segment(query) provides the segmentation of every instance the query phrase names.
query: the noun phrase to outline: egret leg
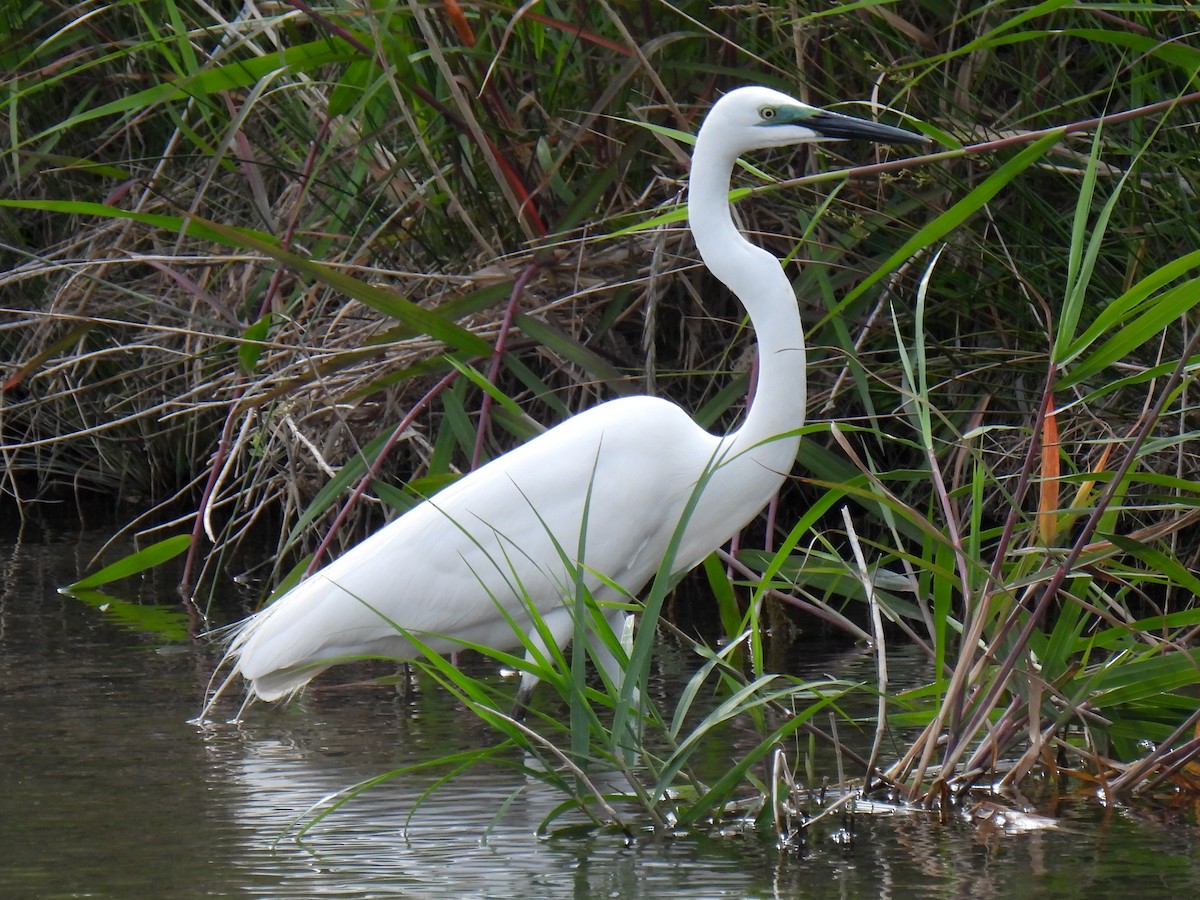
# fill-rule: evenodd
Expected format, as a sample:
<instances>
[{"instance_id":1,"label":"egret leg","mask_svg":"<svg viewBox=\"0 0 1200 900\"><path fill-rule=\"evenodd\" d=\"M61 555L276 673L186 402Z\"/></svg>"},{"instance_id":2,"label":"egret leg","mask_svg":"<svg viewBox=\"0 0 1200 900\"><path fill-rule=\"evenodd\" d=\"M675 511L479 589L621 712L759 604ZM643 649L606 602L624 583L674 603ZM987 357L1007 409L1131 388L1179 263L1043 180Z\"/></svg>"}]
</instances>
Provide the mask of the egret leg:
<instances>
[{"instance_id":1,"label":"egret leg","mask_svg":"<svg viewBox=\"0 0 1200 900\"><path fill-rule=\"evenodd\" d=\"M516 695L511 713L512 718L519 722L525 722L528 710L528 703L539 680L535 677L531 677L528 673L524 673Z\"/></svg>"},{"instance_id":2,"label":"egret leg","mask_svg":"<svg viewBox=\"0 0 1200 900\"><path fill-rule=\"evenodd\" d=\"M604 672L618 694L623 686L625 670L622 664L603 641L593 638L593 654L597 664ZM630 644L626 646L627 652L631 645L633 616L622 610L614 610L606 616L607 623L614 634L624 643L625 630L629 629ZM635 686L633 697L635 705L639 696Z\"/></svg>"},{"instance_id":3,"label":"egret leg","mask_svg":"<svg viewBox=\"0 0 1200 900\"><path fill-rule=\"evenodd\" d=\"M640 692L635 682L630 693L630 706L621 743L625 764L630 767L636 764L641 740ZM604 642L595 639L593 650L598 666L602 669L618 696L623 691L625 678L630 677L628 672ZM609 627L619 639L627 654L632 649L634 616L622 610L615 610L606 616Z\"/></svg>"},{"instance_id":4,"label":"egret leg","mask_svg":"<svg viewBox=\"0 0 1200 900\"><path fill-rule=\"evenodd\" d=\"M563 647L568 643L573 632L573 621L569 611L564 607L542 614L542 624L556 647ZM529 670L522 674L521 680L514 703L512 715L518 721L524 721L530 699L540 679ZM533 625L526 635L526 660L532 664L539 655L543 658L551 658L551 649L543 638L543 630Z\"/></svg>"}]
</instances>

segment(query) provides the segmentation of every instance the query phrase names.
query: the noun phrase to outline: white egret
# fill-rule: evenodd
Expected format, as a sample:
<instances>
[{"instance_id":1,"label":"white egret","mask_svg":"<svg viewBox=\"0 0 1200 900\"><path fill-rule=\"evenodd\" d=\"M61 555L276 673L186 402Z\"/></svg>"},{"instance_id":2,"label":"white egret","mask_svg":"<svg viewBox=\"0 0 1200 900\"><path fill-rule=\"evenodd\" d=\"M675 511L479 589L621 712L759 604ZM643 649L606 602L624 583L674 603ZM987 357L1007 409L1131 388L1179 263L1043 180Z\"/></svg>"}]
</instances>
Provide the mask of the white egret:
<instances>
[{"instance_id":1,"label":"white egret","mask_svg":"<svg viewBox=\"0 0 1200 900\"><path fill-rule=\"evenodd\" d=\"M382 656L403 659L418 655L406 632L438 651L454 650L462 641L503 649L521 646L519 628L538 649L545 649L527 610L534 606L560 647L573 636L570 598L579 566L596 601L621 601L638 592L657 571L693 492L704 481L672 565L676 573L694 567L752 519L778 490L794 461L806 407L806 355L796 297L778 259L748 241L733 224L728 198L732 168L742 152L810 142L851 139L912 144L926 139L902 130L811 107L774 90L752 86L734 90L717 101L705 119L695 143L688 197L688 221L703 261L745 306L758 339L759 365L756 394L740 428L722 437L706 433L676 404L649 395L616 399L582 412L466 476L373 534L238 626L226 652L233 671L208 702L203 717L224 688L239 674L249 682L250 697L271 700L296 692L326 667L349 657ZM596 655L614 678L618 667L597 642ZM537 679L526 673L517 700L526 700ZM582 547L584 559L569 559Z\"/></svg>"}]
</instances>

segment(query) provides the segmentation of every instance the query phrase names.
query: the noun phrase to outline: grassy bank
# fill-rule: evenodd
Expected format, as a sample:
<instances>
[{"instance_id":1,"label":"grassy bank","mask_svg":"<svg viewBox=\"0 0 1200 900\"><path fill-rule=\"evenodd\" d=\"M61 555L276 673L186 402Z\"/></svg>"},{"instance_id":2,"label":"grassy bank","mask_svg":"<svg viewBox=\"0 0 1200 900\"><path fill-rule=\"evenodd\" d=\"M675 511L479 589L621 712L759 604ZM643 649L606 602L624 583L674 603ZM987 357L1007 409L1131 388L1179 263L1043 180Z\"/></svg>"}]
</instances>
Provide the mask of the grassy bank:
<instances>
[{"instance_id":1,"label":"grassy bank","mask_svg":"<svg viewBox=\"0 0 1200 900\"><path fill-rule=\"evenodd\" d=\"M329 540L335 549L472 467L600 399L644 390L675 398L713 430L738 421L754 346L739 306L698 265L680 208L690 136L712 97L746 80L773 85L806 101L923 130L938 148L915 161L826 147L764 158L739 177L738 215L756 240L787 260L811 343L807 437L777 511L743 536L732 581L719 562L706 567L727 637L748 647L705 692L756 687L736 716L780 701L761 650L761 610L800 607L799 623L925 648L935 674L929 686L881 706L882 720L914 734L905 751L868 767L917 796L946 798L1002 768L1008 784L1044 771L1080 771L1116 792L1185 786L1196 739L1197 516L1196 367L1197 236L1196 15L1186 4L991 3L961 14L913 3L765 6L542 4L527 9L471 4L261 4L225 20L189 4L128 3L11 9L0 22L4 151L0 156L0 379L4 503L25 515L45 498L116 497L155 552L125 567L186 553L185 586L203 612L221 616L249 544L260 595ZM766 723L758 762L787 736Z\"/></svg>"}]
</instances>

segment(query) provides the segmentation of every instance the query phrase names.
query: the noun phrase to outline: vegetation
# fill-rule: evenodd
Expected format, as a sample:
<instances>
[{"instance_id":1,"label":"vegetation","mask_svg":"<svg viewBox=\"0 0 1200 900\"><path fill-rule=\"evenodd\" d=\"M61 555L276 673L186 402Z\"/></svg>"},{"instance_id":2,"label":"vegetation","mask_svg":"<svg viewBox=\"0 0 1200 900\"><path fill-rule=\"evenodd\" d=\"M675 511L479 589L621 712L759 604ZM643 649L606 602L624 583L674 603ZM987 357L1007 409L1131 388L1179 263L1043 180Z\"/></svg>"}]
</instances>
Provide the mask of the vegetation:
<instances>
[{"instance_id":1,"label":"vegetation","mask_svg":"<svg viewBox=\"0 0 1200 900\"><path fill-rule=\"evenodd\" d=\"M430 655L426 669L535 761L527 766L600 820L622 817L600 797L597 766L622 772L641 811L664 825L730 815L729 801L749 783L769 800L805 751L793 743L849 686L800 683L768 667L763 646L781 605L803 609L795 621L871 641L878 655L879 736L857 771L944 808L976 784L1016 786L1037 775L1074 774L1113 794L1195 790L1192 760L1200 747L1197 408L1200 135L1194 125L1200 50L1190 4L1145 2L741 4L257 3L230 17L201 4L22 4L0 13L2 70L0 416L4 501L26 516L43 500L96 494L130 504L149 551L89 580L90 587L185 553L184 590L206 616L231 589L241 551L277 567L252 573L262 591L473 466L576 410L615 394L647 390L674 397L714 430L735 422L746 395L752 343L739 307L697 266L680 205L690 132L719 90L751 80L903 124L932 136L941 148L918 159L844 159L835 145L753 161L737 209L756 239L788 261L812 344L807 434L791 484L733 557L705 565L726 643L697 643L697 674L673 710L631 702L649 675L649 647L670 585L662 577L650 592L623 685L585 685L579 648L544 666L569 713L513 722L497 692ZM723 773L695 769L694 748L736 720L759 736ZM928 654L931 678L921 689L889 693L885 646L903 639ZM783 801L753 811L782 829Z\"/></svg>"}]
</instances>

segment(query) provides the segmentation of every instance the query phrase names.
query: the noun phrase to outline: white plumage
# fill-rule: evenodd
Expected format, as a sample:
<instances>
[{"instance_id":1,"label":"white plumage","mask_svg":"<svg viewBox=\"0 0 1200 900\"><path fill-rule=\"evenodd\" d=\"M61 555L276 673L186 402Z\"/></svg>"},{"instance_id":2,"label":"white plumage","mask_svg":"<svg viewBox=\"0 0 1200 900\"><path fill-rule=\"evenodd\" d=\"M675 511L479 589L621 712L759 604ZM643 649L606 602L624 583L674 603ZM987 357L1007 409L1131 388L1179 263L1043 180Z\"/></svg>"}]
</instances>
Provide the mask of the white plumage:
<instances>
[{"instance_id":1,"label":"white plumage","mask_svg":"<svg viewBox=\"0 0 1200 900\"><path fill-rule=\"evenodd\" d=\"M696 140L689 192L689 223L705 265L744 303L757 334L760 360L756 397L741 427L723 438L706 433L677 405L648 395L614 400L585 411L475 471L378 531L239 626L226 654L233 670L204 711L238 673L249 682L251 695L271 701L299 689L323 669L349 656L376 655L403 658L417 655L398 627L443 652L465 641L504 649L521 646L512 624L534 636L526 604L535 606L561 647L573 634L571 614L565 603L573 591L575 564L585 567L585 580L597 601L627 599L596 572L634 596L657 571L693 491L705 480L672 568L680 572L695 566L758 513L780 486L794 460L805 409L805 350L793 289L775 257L745 240L733 223L727 199L731 170L739 154L756 149L835 138L911 142L924 140L901 130L819 110L764 87L745 87L720 98L707 116ZM526 697L537 679L525 676L519 696ZM580 541L586 506L587 535ZM612 658L601 660L615 676Z\"/></svg>"}]
</instances>

